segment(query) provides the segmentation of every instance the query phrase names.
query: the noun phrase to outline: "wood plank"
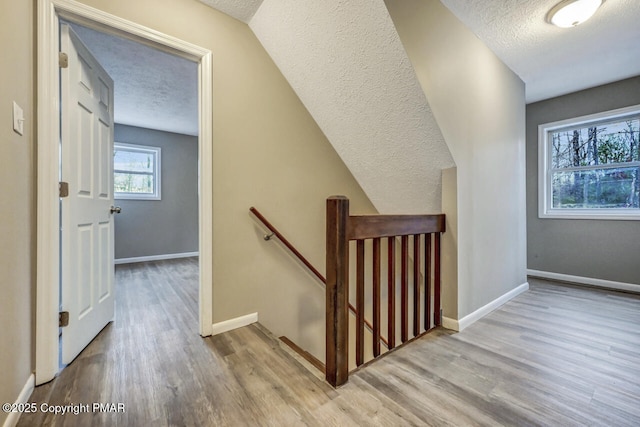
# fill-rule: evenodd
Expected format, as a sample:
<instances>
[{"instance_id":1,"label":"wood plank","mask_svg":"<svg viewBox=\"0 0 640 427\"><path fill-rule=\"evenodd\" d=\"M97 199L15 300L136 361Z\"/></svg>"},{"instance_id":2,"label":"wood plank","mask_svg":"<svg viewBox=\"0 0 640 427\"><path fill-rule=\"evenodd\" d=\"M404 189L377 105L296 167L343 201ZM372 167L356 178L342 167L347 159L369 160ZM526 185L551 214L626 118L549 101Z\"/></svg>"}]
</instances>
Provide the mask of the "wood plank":
<instances>
[{"instance_id":1,"label":"wood plank","mask_svg":"<svg viewBox=\"0 0 640 427\"><path fill-rule=\"evenodd\" d=\"M408 235L436 232L444 232L445 228L445 214L438 214L436 215L380 215L350 216L348 236L350 240L367 239L378 237L386 237Z\"/></svg>"},{"instance_id":2,"label":"wood plank","mask_svg":"<svg viewBox=\"0 0 640 427\"><path fill-rule=\"evenodd\" d=\"M381 336L380 325L381 321L380 316L381 311L380 307L381 303L380 299L381 295L380 282L380 238L375 238L373 241L372 286L373 286L372 295L373 300L372 304L373 316L373 329L372 333L373 337L373 354L376 358L380 353L380 346Z\"/></svg>"},{"instance_id":3,"label":"wood plank","mask_svg":"<svg viewBox=\"0 0 640 427\"><path fill-rule=\"evenodd\" d=\"M17 427L46 426L152 426L337 425L437 425L600 426L637 427L640 423L640 295L574 286L529 278L530 289L459 333L438 328L354 373L346 386L334 389L302 366L264 326L256 324L204 339L197 334L197 260L177 260L116 266L116 320L101 332L77 359L50 382L36 388L29 401L37 404L62 405L97 402L124 402L127 408L124 413L57 414L40 412L22 414Z\"/></svg>"},{"instance_id":4,"label":"wood plank","mask_svg":"<svg viewBox=\"0 0 640 427\"><path fill-rule=\"evenodd\" d=\"M364 340L365 296L364 292L365 284L365 244L364 240L358 240L356 248L356 331L356 365L359 366L364 362Z\"/></svg>"},{"instance_id":5,"label":"wood plank","mask_svg":"<svg viewBox=\"0 0 640 427\"><path fill-rule=\"evenodd\" d=\"M416 233L413 237L413 336L415 337L420 334L420 307L421 303L420 296L420 267L421 263L420 252L420 235Z\"/></svg>"},{"instance_id":6,"label":"wood plank","mask_svg":"<svg viewBox=\"0 0 640 427\"><path fill-rule=\"evenodd\" d=\"M348 379L348 308L349 304L348 293L348 281L349 255L347 235L347 224L349 213L349 200L343 196L330 197L326 202L326 307L326 379L334 387L345 383Z\"/></svg>"},{"instance_id":7,"label":"wood plank","mask_svg":"<svg viewBox=\"0 0 640 427\"><path fill-rule=\"evenodd\" d=\"M387 321L388 327L387 334L388 348L392 350L395 346L396 311L395 310L395 283L396 277L395 273L396 263L396 257L395 253L396 239L395 237L389 237L387 240L387 252L388 256L387 275L387 285L388 289L387 296Z\"/></svg>"},{"instance_id":8,"label":"wood plank","mask_svg":"<svg viewBox=\"0 0 640 427\"><path fill-rule=\"evenodd\" d=\"M401 236L401 341L405 343L408 339L408 236Z\"/></svg>"},{"instance_id":9,"label":"wood plank","mask_svg":"<svg viewBox=\"0 0 640 427\"><path fill-rule=\"evenodd\" d=\"M425 271L424 276L425 284L424 288L425 292L424 299L424 326L425 330L431 329L432 310L431 305L431 246L432 234L425 234L425 254L424 259Z\"/></svg>"},{"instance_id":10,"label":"wood plank","mask_svg":"<svg viewBox=\"0 0 640 427\"><path fill-rule=\"evenodd\" d=\"M434 233L434 322L435 326L441 326L442 322L441 305L441 233Z\"/></svg>"},{"instance_id":11,"label":"wood plank","mask_svg":"<svg viewBox=\"0 0 640 427\"><path fill-rule=\"evenodd\" d=\"M312 365L324 374L326 370L325 364L318 359L310 353L300 347L295 343L285 336L281 336L279 339L306 360Z\"/></svg>"}]
</instances>

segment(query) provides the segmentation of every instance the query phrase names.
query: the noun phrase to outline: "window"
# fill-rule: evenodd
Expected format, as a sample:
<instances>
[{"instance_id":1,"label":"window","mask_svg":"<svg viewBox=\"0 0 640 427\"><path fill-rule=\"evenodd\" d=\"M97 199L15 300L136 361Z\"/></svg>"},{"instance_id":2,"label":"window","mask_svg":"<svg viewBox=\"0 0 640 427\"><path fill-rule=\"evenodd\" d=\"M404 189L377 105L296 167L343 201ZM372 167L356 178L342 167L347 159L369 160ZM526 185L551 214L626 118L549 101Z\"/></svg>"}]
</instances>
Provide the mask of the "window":
<instances>
[{"instance_id":1,"label":"window","mask_svg":"<svg viewBox=\"0 0 640 427\"><path fill-rule=\"evenodd\" d=\"M544 218L607 219L640 219L640 146L639 142L640 126L640 105L588 116L540 125L539 130L539 217Z\"/></svg>"},{"instance_id":2,"label":"window","mask_svg":"<svg viewBox=\"0 0 640 427\"><path fill-rule=\"evenodd\" d=\"M114 147L114 194L116 199L161 200L161 180L160 173L161 149L158 147L142 146L115 142Z\"/></svg>"}]
</instances>

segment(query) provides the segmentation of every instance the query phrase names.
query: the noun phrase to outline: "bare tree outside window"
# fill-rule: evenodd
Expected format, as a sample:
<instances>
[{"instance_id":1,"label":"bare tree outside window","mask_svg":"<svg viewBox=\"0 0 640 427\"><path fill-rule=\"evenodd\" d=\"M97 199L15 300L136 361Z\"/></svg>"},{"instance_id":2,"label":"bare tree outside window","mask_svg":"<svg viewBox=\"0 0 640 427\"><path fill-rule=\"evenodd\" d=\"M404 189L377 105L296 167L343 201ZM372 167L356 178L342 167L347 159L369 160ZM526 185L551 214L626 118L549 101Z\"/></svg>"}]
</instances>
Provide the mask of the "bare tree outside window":
<instances>
[{"instance_id":1,"label":"bare tree outside window","mask_svg":"<svg viewBox=\"0 0 640 427\"><path fill-rule=\"evenodd\" d=\"M538 211L541 218L585 218L640 220L640 105L585 116L540 125L538 147L539 175L539 202Z\"/></svg>"},{"instance_id":2,"label":"bare tree outside window","mask_svg":"<svg viewBox=\"0 0 640 427\"><path fill-rule=\"evenodd\" d=\"M114 143L114 193L116 198L123 199L135 199L160 200L160 159L161 149L157 147L140 146L131 144Z\"/></svg>"}]
</instances>

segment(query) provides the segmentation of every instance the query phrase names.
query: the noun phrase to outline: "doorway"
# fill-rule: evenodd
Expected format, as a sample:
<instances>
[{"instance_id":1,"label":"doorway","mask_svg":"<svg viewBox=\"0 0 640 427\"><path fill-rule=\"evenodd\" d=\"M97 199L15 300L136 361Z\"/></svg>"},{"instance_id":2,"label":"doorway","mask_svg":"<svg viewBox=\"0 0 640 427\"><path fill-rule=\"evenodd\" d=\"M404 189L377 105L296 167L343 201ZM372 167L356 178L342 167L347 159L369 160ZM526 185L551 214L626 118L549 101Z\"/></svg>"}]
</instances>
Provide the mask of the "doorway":
<instances>
[{"instance_id":1,"label":"doorway","mask_svg":"<svg viewBox=\"0 0 640 427\"><path fill-rule=\"evenodd\" d=\"M61 180L69 183L69 195L61 199L62 217L61 311L69 312L69 326L61 329L62 367L71 362L115 316L122 319L122 312L115 305L121 298L115 294L126 290L125 275L112 275L114 254L117 265L173 259L198 257L197 135L198 127L197 64L128 39L93 30L79 24L61 20L61 45L67 59L65 68L61 68L62 158ZM98 205L97 212L103 220L97 228L83 223L83 229L98 250L73 255L74 227L69 218L75 217L72 206L79 209L88 203ZM80 189L78 179L86 165L67 162L77 150L86 154L85 163L98 162L102 149L111 152L115 173L106 174L107 165L93 169L96 179L85 184L83 194L77 194L74 188ZM93 140L76 138L79 133L74 123L82 130L83 117L96 117L96 124L87 128L101 129ZM92 264L97 271L94 292L82 292L91 281L74 280L84 272L91 276ZM92 106L85 103L97 96L95 111L105 110L102 119L83 112ZM110 252L103 262L91 263L91 259L99 256L102 239ZM185 282L191 290L197 283L197 275L190 274L192 280ZM185 326L185 334L198 329L195 324ZM100 70L105 76L89 79ZM115 144L113 150L105 148L112 140ZM83 203L72 203L78 196ZM131 286L139 284L137 280L131 280ZM189 312L197 313L197 306Z\"/></svg>"},{"instance_id":2,"label":"doorway","mask_svg":"<svg viewBox=\"0 0 640 427\"><path fill-rule=\"evenodd\" d=\"M203 336L211 335L212 323L212 232L212 90L212 56L210 51L84 5L63 0L43 0L38 3L38 89L38 154L37 209L36 350L36 384L42 384L52 379L58 371L58 337L59 265L61 257L59 231L59 156L58 137L60 133L60 110L58 66L59 19L64 19L110 34L119 35L198 63L198 208L199 286L198 332Z\"/></svg>"}]
</instances>

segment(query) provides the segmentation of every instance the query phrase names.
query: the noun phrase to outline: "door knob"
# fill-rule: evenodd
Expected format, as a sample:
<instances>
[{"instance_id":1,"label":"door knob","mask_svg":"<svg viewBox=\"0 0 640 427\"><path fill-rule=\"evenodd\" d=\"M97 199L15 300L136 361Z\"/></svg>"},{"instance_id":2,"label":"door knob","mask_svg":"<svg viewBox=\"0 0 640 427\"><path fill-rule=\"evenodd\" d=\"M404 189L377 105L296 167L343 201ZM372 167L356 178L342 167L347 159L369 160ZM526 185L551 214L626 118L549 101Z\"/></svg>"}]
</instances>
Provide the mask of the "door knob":
<instances>
[{"instance_id":1,"label":"door knob","mask_svg":"<svg viewBox=\"0 0 640 427\"><path fill-rule=\"evenodd\" d=\"M117 213L117 214L121 213L121 207L117 206L111 206L110 211L111 214Z\"/></svg>"}]
</instances>

